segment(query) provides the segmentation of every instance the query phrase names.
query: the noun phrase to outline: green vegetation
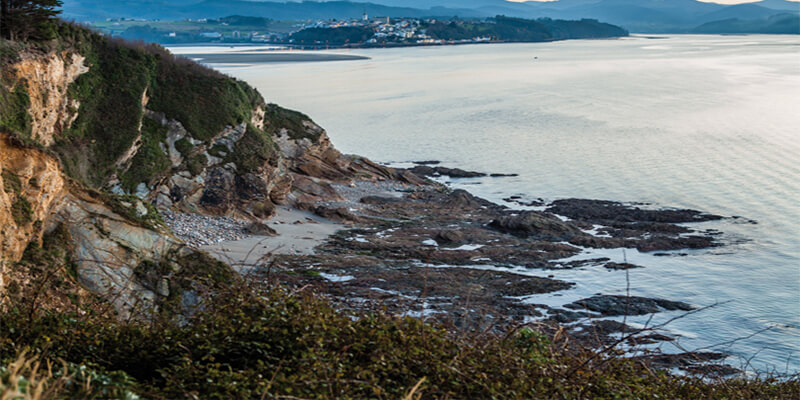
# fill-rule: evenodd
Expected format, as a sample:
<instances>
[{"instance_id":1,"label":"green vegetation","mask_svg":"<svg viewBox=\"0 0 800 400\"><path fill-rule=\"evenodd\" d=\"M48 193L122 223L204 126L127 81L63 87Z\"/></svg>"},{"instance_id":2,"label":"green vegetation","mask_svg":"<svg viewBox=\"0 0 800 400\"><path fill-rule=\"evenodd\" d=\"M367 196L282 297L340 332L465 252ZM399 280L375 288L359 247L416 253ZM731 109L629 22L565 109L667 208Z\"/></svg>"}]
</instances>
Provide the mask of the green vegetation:
<instances>
[{"instance_id":1,"label":"green vegetation","mask_svg":"<svg viewBox=\"0 0 800 400\"><path fill-rule=\"evenodd\" d=\"M535 20L497 16L490 22L469 22L465 23L449 22L438 22L425 25L426 33L435 39L452 40L458 40L471 39L475 37L488 37L497 40L515 42L536 42L556 40L586 38L627 36L627 32L623 28L589 19L577 21L554 20L547 18Z\"/></svg>"},{"instance_id":2,"label":"green vegetation","mask_svg":"<svg viewBox=\"0 0 800 400\"><path fill-rule=\"evenodd\" d=\"M193 177L201 173L205 168L208 160L205 154L200 153L196 153L189 156L185 161L186 168L190 172Z\"/></svg>"},{"instance_id":3,"label":"green vegetation","mask_svg":"<svg viewBox=\"0 0 800 400\"><path fill-rule=\"evenodd\" d=\"M84 48L79 52L86 57L90 71L80 76L70 87L69 96L80 101L78 117L69 129L65 131L55 148L65 162L67 173L91 186L98 187L115 171L117 159L132 146L139 135L139 125L143 118L142 97L150 84L152 71L157 59L142 46L134 47L111 41L101 36L78 31L76 37L62 36L68 43L79 43Z\"/></svg>"},{"instance_id":4,"label":"green vegetation","mask_svg":"<svg viewBox=\"0 0 800 400\"><path fill-rule=\"evenodd\" d=\"M26 86L24 82L16 82L10 92L6 87L6 84L13 81L9 75L12 73L1 62L0 67L4 67L0 79L0 130L15 132L25 138L29 138L31 133L31 126L32 118L28 112L30 101Z\"/></svg>"},{"instance_id":5,"label":"green vegetation","mask_svg":"<svg viewBox=\"0 0 800 400\"><path fill-rule=\"evenodd\" d=\"M155 230L162 230L165 224L161 216L153 205L145 201L142 201L134 195L116 195L100 193L96 193L98 197L116 213L125 217L130 221L137 223L143 227ZM136 203L141 203L147 210L147 214L143 215L138 214L136 208Z\"/></svg>"},{"instance_id":6,"label":"green vegetation","mask_svg":"<svg viewBox=\"0 0 800 400\"><path fill-rule=\"evenodd\" d=\"M155 322L120 321L97 310L91 312L35 310L32 315L24 302L16 301L0 317L9 322L0 326L0 353L9 357L27 347L33 355L45 359L60 358L106 376L123 377L112 382L146 398L161 399L190 398L226 399L235 398L404 398L416 385L415 398L455 399L459 398L506 399L555 398L575 399L604 398L632 399L643 398L774 399L798 397L800 384L796 379L783 382L768 380L735 380L705 382L700 379L671 376L663 372L649 370L632 361L615 358L592 358L592 353L572 350L562 341L553 342L534 330L522 329L502 337L453 333L441 326L424 323L412 317L396 318L380 315L360 315L355 318L337 311L324 301L311 295L293 294L280 287L267 291L235 284L210 297L182 325L163 318ZM171 284L172 305L182 308L179 290ZM156 272L152 279L171 273L158 265L147 265ZM201 256L192 260L197 272L207 260ZM84 304L75 309L87 311Z\"/></svg>"},{"instance_id":7,"label":"green vegetation","mask_svg":"<svg viewBox=\"0 0 800 400\"><path fill-rule=\"evenodd\" d=\"M25 1L13 0L0 0L0 38L15 41L40 40L47 40L55 37L56 23L54 17L60 14L61 0L29 0Z\"/></svg>"},{"instance_id":8,"label":"green vegetation","mask_svg":"<svg viewBox=\"0 0 800 400\"><path fill-rule=\"evenodd\" d=\"M151 110L165 113L167 117L180 121L193 138L207 143L227 126L250 121L253 109L265 103L258 92L246 84L185 59L173 56L157 45L136 44L107 38L70 23L56 24L58 41L25 43L31 51L76 51L85 57L89 70L69 86L68 96L81 102L77 119L58 139L53 149L60 157L68 175L91 187L101 187L118 168L117 162L142 134L142 145L128 170L120 173L124 188L130 191L142 182L152 182L168 169L168 159L159 148L164 139L164 128L144 117L142 104L148 100L146 107ZM0 128L29 138L31 118L27 111L30 104L24 82L17 82L8 69L4 67L0 92ZM19 48L2 42L2 54L9 54L3 65L10 65ZM196 175L206 161L198 156L190 159L187 163ZM188 146L183 146L181 152L189 153Z\"/></svg>"},{"instance_id":9,"label":"green vegetation","mask_svg":"<svg viewBox=\"0 0 800 400\"><path fill-rule=\"evenodd\" d=\"M310 44L317 43L336 45L363 43L370 39L374 34L373 29L366 27L342 27L338 28L308 28L291 34L289 38L299 44L306 43Z\"/></svg>"},{"instance_id":10,"label":"green vegetation","mask_svg":"<svg viewBox=\"0 0 800 400\"><path fill-rule=\"evenodd\" d=\"M313 143L317 142L321 133L307 130L303 121L311 121L311 118L300 112L283 108L275 104L271 103L267 105L265 112L265 129L273 135L277 134L281 129L286 129L288 134L292 139L299 140L304 138L308 139Z\"/></svg>"},{"instance_id":11,"label":"green vegetation","mask_svg":"<svg viewBox=\"0 0 800 400\"><path fill-rule=\"evenodd\" d=\"M208 151L208 153L212 156L220 158L224 158L229 152L228 148L224 145L218 143L211 147ZM177 142L176 145L177 147Z\"/></svg>"},{"instance_id":12,"label":"green vegetation","mask_svg":"<svg viewBox=\"0 0 800 400\"><path fill-rule=\"evenodd\" d=\"M239 173L245 173L254 172L267 162L274 166L277 166L278 156L276 146L270 137L262 131L248 124L246 131L240 140L235 144L233 152L226 157L226 162L234 162L237 166Z\"/></svg>"},{"instance_id":13,"label":"green vegetation","mask_svg":"<svg viewBox=\"0 0 800 400\"><path fill-rule=\"evenodd\" d=\"M6 193L12 194L19 194L22 189L22 184L20 179L18 175L13 172L9 170L2 169L3 188Z\"/></svg>"},{"instance_id":14,"label":"green vegetation","mask_svg":"<svg viewBox=\"0 0 800 400\"><path fill-rule=\"evenodd\" d=\"M193 148L193 146L189 140L185 137L176 141L174 145L176 149L183 157L187 157L190 153Z\"/></svg>"},{"instance_id":15,"label":"green vegetation","mask_svg":"<svg viewBox=\"0 0 800 400\"><path fill-rule=\"evenodd\" d=\"M170 161L168 157L161 148L160 144L166 141L167 128L159 124L155 121L149 118L144 118L142 128L141 145L131 161L128 169L120 175L122 186L127 192L131 193L135 191L136 186L140 183L144 183L150 185L155 179L164 175L169 169L171 165Z\"/></svg>"},{"instance_id":16,"label":"green vegetation","mask_svg":"<svg viewBox=\"0 0 800 400\"><path fill-rule=\"evenodd\" d=\"M171 118L179 120L194 138L208 142L228 125L235 125L243 122L250 121L252 110L263 102L258 92L245 83L226 76L188 60L174 57L165 53L161 56L152 83L152 94L148 108L163 112Z\"/></svg>"},{"instance_id":17,"label":"green vegetation","mask_svg":"<svg viewBox=\"0 0 800 400\"><path fill-rule=\"evenodd\" d=\"M52 267L66 266L70 259L68 249L71 242L71 236L68 230L64 224L60 222L52 232L43 234L41 247L35 240L30 242L26 248L20 263L27 268L33 269L37 272L41 272ZM46 283L51 284L56 283L61 277L56 276L57 279ZM69 268L74 272L74 265L70 265ZM74 276L74 273L71 272L67 275Z\"/></svg>"},{"instance_id":18,"label":"green vegetation","mask_svg":"<svg viewBox=\"0 0 800 400\"><path fill-rule=\"evenodd\" d=\"M29 201L22 195L18 195L17 198L11 207L11 213L14 220L17 226L21 226L33 221L33 210L31 205Z\"/></svg>"},{"instance_id":19,"label":"green vegetation","mask_svg":"<svg viewBox=\"0 0 800 400\"><path fill-rule=\"evenodd\" d=\"M228 42L250 42L252 34L265 35L269 32L283 34L292 32L301 21L276 21L267 18L236 15L217 19L209 19L205 21L135 21L129 20L92 22L92 26L106 33L128 39L142 40L164 44L200 42L207 42L211 39L201 34L216 32L223 36L217 40ZM269 39L278 39L274 35Z\"/></svg>"}]
</instances>

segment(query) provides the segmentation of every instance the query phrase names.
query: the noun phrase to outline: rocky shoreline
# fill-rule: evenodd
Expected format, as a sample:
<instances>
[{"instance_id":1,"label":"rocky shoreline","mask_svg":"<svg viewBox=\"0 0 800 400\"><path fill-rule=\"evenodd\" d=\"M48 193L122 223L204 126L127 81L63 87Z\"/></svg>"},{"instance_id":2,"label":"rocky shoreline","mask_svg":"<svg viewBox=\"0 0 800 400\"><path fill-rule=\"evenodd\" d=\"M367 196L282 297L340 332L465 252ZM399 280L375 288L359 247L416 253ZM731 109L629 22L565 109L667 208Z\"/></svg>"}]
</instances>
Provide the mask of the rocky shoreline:
<instances>
[{"instance_id":1,"label":"rocky shoreline","mask_svg":"<svg viewBox=\"0 0 800 400\"><path fill-rule=\"evenodd\" d=\"M673 310L685 312L694 309L692 305L669 299L598 295L568 304L562 308L526 302L531 295L566 290L575 284L548 276L536 277L516 273L517 268L542 271L596 265L611 269L637 268L642 266L613 262L606 258L565 262L559 261L582 253L584 248L633 248L648 252L720 246L717 231L694 231L686 223L716 220L722 217L692 210L654 209L608 201L574 199L558 200L547 205L545 211L515 210L431 181L421 184L389 179L356 180L349 183L327 183L329 194L301 207L341 224L340 229L306 254L269 254L255 271L258 280L266 284L278 282L296 290L312 290L328 298L341 309L355 312L380 311L436 320L456 329L501 331L524 324L535 324L543 331L555 332L563 328L579 342L594 346L609 345L622 332L638 332L635 328L604 317L648 314ZM627 345L634 346L674 340L672 336L647 330L628 338ZM670 365L688 370L699 368L695 363L673 355L658 361L674 360ZM221 221L211 229L224 229L226 221ZM212 239L221 233L212 230Z\"/></svg>"}]
</instances>

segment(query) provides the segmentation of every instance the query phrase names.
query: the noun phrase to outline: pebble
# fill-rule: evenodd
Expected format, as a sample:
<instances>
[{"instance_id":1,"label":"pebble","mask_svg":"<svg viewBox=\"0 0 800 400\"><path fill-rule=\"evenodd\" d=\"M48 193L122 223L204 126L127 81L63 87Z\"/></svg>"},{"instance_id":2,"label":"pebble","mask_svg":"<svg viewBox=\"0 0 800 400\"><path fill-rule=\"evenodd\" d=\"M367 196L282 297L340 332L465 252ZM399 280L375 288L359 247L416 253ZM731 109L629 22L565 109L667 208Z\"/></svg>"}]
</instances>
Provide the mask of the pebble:
<instances>
[{"instance_id":1,"label":"pebble","mask_svg":"<svg viewBox=\"0 0 800 400\"><path fill-rule=\"evenodd\" d=\"M245 228L250 222L227 217L215 217L189 213L182 213L170 211L162 211L161 213L165 222L176 236L188 245L196 248L221 242L241 239L251 236L246 233Z\"/></svg>"}]
</instances>

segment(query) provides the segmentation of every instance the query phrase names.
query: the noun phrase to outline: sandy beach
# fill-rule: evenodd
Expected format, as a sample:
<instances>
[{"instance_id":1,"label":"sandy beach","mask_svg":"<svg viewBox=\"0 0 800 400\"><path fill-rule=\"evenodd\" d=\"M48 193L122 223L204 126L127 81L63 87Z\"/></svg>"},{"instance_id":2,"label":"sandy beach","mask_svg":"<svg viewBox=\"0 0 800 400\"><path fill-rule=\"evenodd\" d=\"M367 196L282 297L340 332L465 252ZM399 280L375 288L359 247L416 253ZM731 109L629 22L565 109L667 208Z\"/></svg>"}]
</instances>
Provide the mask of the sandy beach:
<instances>
[{"instance_id":1,"label":"sandy beach","mask_svg":"<svg viewBox=\"0 0 800 400\"><path fill-rule=\"evenodd\" d=\"M276 216L268 221L268 225L277 232L278 236L250 236L241 240L225 241L201 247L207 251L215 257L232 265L241 267L257 264L260 259L268 254L313 255L315 247L344 226L308 212L282 206L278 208Z\"/></svg>"}]
</instances>

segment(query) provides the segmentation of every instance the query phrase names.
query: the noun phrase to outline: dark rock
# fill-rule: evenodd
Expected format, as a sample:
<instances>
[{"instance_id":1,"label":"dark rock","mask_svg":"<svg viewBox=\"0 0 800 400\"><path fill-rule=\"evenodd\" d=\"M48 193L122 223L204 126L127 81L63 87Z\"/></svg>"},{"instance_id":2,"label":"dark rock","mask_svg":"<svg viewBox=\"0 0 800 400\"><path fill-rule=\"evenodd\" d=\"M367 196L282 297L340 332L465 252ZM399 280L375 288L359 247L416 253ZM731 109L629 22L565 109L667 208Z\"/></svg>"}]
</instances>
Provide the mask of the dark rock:
<instances>
[{"instance_id":1,"label":"dark rock","mask_svg":"<svg viewBox=\"0 0 800 400\"><path fill-rule=\"evenodd\" d=\"M605 264L605 268L613 270L621 270L637 268L641 268L643 267L637 265L628 263L623 263L609 262Z\"/></svg>"},{"instance_id":2,"label":"dark rock","mask_svg":"<svg viewBox=\"0 0 800 400\"><path fill-rule=\"evenodd\" d=\"M408 170L417 175L426 177L437 176L448 176L452 178L464 178L483 177L488 176L484 173L472 171L468 171L458 168L438 167L432 167L425 165L418 165Z\"/></svg>"},{"instance_id":3,"label":"dark rock","mask_svg":"<svg viewBox=\"0 0 800 400\"><path fill-rule=\"evenodd\" d=\"M506 284L499 287L500 294L506 296L524 296L534 294L554 292L554 289L561 290L570 288L573 284L571 283L546 278L532 277L528 277L506 282Z\"/></svg>"},{"instance_id":4,"label":"dark rock","mask_svg":"<svg viewBox=\"0 0 800 400\"><path fill-rule=\"evenodd\" d=\"M503 201L520 205L525 206L540 206L544 205L544 200L540 198L535 199L527 201L522 200L522 197L517 195L504 198L503 197Z\"/></svg>"},{"instance_id":5,"label":"dark rock","mask_svg":"<svg viewBox=\"0 0 800 400\"><path fill-rule=\"evenodd\" d=\"M361 197L360 202L364 204L379 205L384 204L397 203L403 200L400 198L391 197L373 196L366 196L362 198Z\"/></svg>"},{"instance_id":6,"label":"dark rock","mask_svg":"<svg viewBox=\"0 0 800 400\"><path fill-rule=\"evenodd\" d=\"M473 171L468 171L457 168L436 167L436 169L439 174L448 176L452 178L462 178L485 177L487 174Z\"/></svg>"},{"instance_id":7,"label":"dark rock","mask_svg":"<svg viewBox=\"0 0 800 400\"><path fill-rule=\"evenodd\" d=\"M245 231L250 234L254 235L267 236L277 236L277 232L266 224L262 222L254 222L245 227Z\"/></svg>"},{"instance_id":8,"label":"dark rock","mask_svg":"<svg viewBox=\"0 0 800 400\"><path fill-rule=\"evenodd\" d=\"M726 364L714 364L702 363L680 368L683 370L693 374L709 377L723 377L742 373L742 370L739 369Z\"/></svg>"},{"instance_id":9,"label":"dark rock","mask_svg":"<svg viewBox=\"0 0 800 400\"><path fill-rule=\"evenodd\" d=\"M347 224L351 224L360 222L361 218L351 213L347 208L342 207L336 208L332 208L323 206L319 206L314 209L314 211L317 215L336 221L342 222Z\"/></svg>"},{"instance_id":10,"label":"dark rock","mask_svg":"<svg viewBox=\"0 0 800 400\"><path fill-rule=\"evenodd\" d=\"M486 200L477 197L462 189L458 189L451 192L448 197L444 202L447 207L459 209L478 208L485 207L490 208L496 207L496 205Z\"/></svg>"},{"instance_id":11,"label":"dark rock","mask_svg":"<svg viewBox=\"0 0 800 400\"><path fill-rule=\"evenodd\" d=\"M438 232L434 239L438 243L448 245L457 244L461 244L465 242L465 238L463 233L457 230L446 229Z\"/></svg>"},{"instance_id":12,"label":"dark rock","mask_svg":"<svg viewBox=\"0 0 800 400\"><path fill-rule=\"evenodd\" d=\"M436 165L440 164L440 161L436 160L430 160L426 161L414 161L411 163L418 165Z\"/></svg>"},{"instance_id":13,"label":"dark rock","mask_svg":"<svg viewBox=\"0 0 800 400\"><path fill-rule=\"evenodd\" d=\"M203 207L216 213L223 213L227 211L231 205L233 196L235 192L233 189L234 183L234 176L232 172L222 168L215 168L207 171L207 176L205 179L205 186L200 202Z\"/></svg>"},{"instance_id":14,"label":"dark rock","mask_svg":"<svg viewBox=\"0 0 800 400\"><path fill-rule=\"evenodd\" d=\"M569 323L577 321L583 319L592 317L593 318L601 316L598 314L591 313L584 311L574 311L559 309L553 311L553 314L550 318L560 323Z\"/></svg>"},{"instance_id":15,"label":"dark rock","mask_svg":"<svg viewBox=\"0 0 800 400\"><path fill-rule=\"evenodd\" d=\"M613 333L622 332L632 332L636 330L630 326L614 320L593 320L588 323L579 325L583 330L583 334L591 336L596 335L605 336Z\"/></svg>"},{"instance_id":16,"label":"dark rock","mask_svg":"<svg viewBox=\"0 0 800 400\"><path fill-rule=\"evenodd\" d=\"M556 241L568 241L573 237L581 234L581 231L575 227L567 224L554 216L534 211L523 211L516 215L508 215L492 220L489 224L489 226L500 231L523 237L531 237L539 240Z\"/></svg>"},{"instance_id":17,"label":"dark rock","mask_svg":"<svg viewBox=\"0 0 800 400\"><path fill-rule=\"evenodd\" d=\"M722 219L721 216L713 215L694 210L680 209L647 210L617 202L598 200L576 199L555 200L546 211L568 217L572 219L592 221L599 223L610 221L631 222L650 222L673 223L698 222Z\"/></svg>"},{"instance_id":18,"label":"dark rock","mask_svg":"<svg viewBox=\"0 0 800 400\"><path fill-rule=\"evenodd\" d=\"M673 337L657 333L651 333L651 334L633 337L628 340L628 344L634 345L653 344L659 342L669 341L673 341L676 339Z\"/></svg>"},{"instance_id":19,"label":"dark rock","mask_svg":"<svg viewBox=\"0 0 800 400\"><path fill-rule=\"evenodd\" d=\"M262 178L251 173L248 173L243 175L236 175L234 179L234 186L236 191L235 196L239 199L247 201L250 200L262 200L265 194L269 193L266 181Z\"/></svg>"},{"instance_id":20,"label":"dark rock","mask_svg":"<svg viewBox=\"0 0 800 400\"><path fill-rule=\"evenodd\" d=\"M438 175L438 174L435 168L423 165L419 165L409 169L409 171L419 176L424 177L429 177Z\"/></svg>"},{"instance_id":21,"label":"dark rock","mask_svg":"<svg viewBox=\"0 0 800 400\"><path fill-rule=\"evenodd\" d=\"M670 237L653 237L639 242L636 246L637 249L642 252L647 252L663 250L692 249L699 249L717 246L717 244L712 237L696 236L683 236L678 238Z\"/></svg>"},{"instance_id":22,"label":"dark rock","mask_svg":"<svg viewBox=\"0 0 800 400\"><path fill-rule=\"evenodd\" d=\"M686 303L660 299L631 296L630 297L614 295L598 295L590 298L584 299L563 306L570 309L587 309L591 311L598 312L606 316L641 315L660 312L666 310L678 310L689 311L695 308Z\"/></svg>"},{"instance_id":23,"label":"dark rock","mask_svg":"<svg viewBox=\"0 0 800 400\"><path fill-rule=\"evenodd\" d=\"M731 366L719 363L727 357L726 354L715 352L685 352L676 354L661 354L647 355L634 358L656 369L670 369L677 368L691 373L695 375L717 377L736 374L742 371Z\"/></svg>"}]
</instances>

